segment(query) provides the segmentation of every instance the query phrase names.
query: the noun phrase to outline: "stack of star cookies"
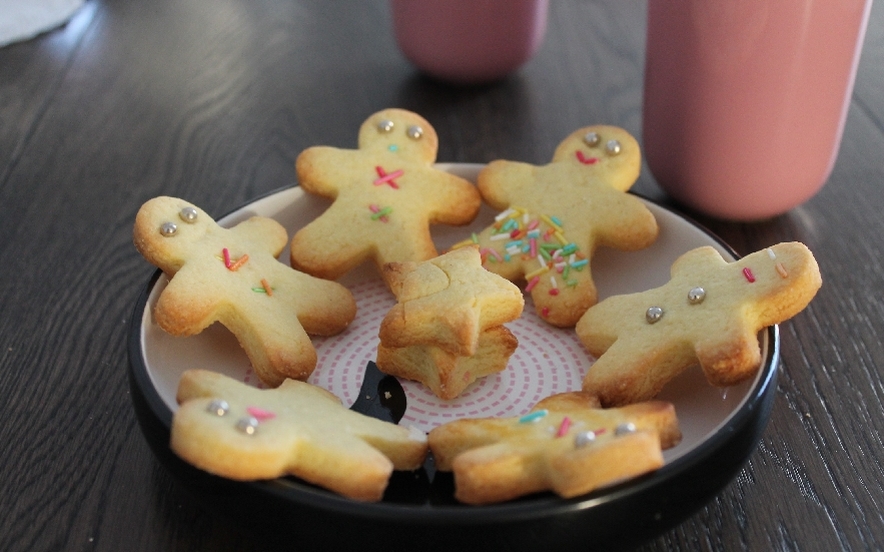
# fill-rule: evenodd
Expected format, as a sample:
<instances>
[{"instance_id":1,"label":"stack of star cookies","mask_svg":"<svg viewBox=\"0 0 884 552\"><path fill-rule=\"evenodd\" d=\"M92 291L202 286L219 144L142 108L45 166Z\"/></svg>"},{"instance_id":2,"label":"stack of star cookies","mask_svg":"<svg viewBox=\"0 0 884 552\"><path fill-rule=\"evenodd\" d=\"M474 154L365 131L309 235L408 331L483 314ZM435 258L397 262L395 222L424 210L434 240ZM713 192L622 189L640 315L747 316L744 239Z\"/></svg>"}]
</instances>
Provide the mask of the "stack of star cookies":
<instances>
[{"instance_id":1,"label":"stack of star cookies","mask_svg":"<svg viewBox=\"0 0 884 552\"><path fill-rule=\"evenodd\" d=\"M424 262L389 263L384 268L384 276L397 300L397 304L387 313L380 326L377 365L385 373L421 382L440 398L453 399L478 378L503 370L518 344L516 337L503 324L519 318L524 305L524 298L519 288L507 280L485 270L477 247L463 247Z\"/></svg>"}]
</instances>

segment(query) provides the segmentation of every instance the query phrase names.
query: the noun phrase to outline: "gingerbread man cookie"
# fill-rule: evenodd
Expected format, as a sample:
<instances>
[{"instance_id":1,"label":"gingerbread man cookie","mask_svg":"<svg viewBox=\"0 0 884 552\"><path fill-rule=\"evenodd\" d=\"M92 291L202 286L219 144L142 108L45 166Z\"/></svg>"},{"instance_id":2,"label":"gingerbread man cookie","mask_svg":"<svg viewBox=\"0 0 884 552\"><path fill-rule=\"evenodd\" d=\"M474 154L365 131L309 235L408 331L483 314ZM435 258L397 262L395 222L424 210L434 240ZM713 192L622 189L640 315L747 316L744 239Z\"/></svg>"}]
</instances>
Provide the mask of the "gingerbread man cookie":
<instances>
[{"instance_id":1,"label":"gingerbread man cookie","mask_svg":"<svg viewBox=\"0 0 884 552\"><path fill-rule=\"evenodd\" d=\"M306 379L316 367L317 355L307 334L326 336L342 332L355 317L356 305L351 293L338 283L324 280L294 270L276 259L289 241L285 229L273 219L255 216L229 229L222 228L207 213L183 200L170 197L158 197L145 203L137 213L134 230L134 244L141 254L170 277L167 287L162 290L153 313L155 321L170 334L180 336L197 334L216 321L228 328L238 339L259 378L269 386L279 385L285 378Z\"/></svg>"},{"instance_id":2,"label":"gingerbread man cookie","mask_svg":"<svg viewBox=\"0 0 884 552\"><path fill-rule=\"evenodd\" d=\"M519 288L507 280L483 269L477 247L463 247L424 262L390 263L384 266L384 277L397 299L397 304L387 313L380 326L377 365L385 373L422 382L441 398L448 399L454 398L476 379L504 369L519 342L503 324L520 317L525 300Z\"/></svg>"},{"instance_id":3,"label":"gingerbread man cookie","mask_svg":"<svg viewBox=\"0 0 884 552\"><path fill-rule=\"evenodd\" d=\"M319 277L336 279L370 257L379 269L389 262L426 260L438 255L429 231L430 224L465 225L477 215L481 202L477 189L469 181L433 168L438 146L438 137L428 122L414 113L399 109L387 109L370 116L360 127L356 151L320 146L308 148L297 157L296 170L300 185L307 192L332 199L333 203L323 214L296 233L291 244L291 265Z\"/></svg>"},{"instance_id":4,"label":"gingerbread man cookie","mask_svg":"<svg viewBox=\"0 0 884 552\"><path fill-rule=\"evenodd\" d=\"M257 389L217 373L203 370L190 370L183 374L176 397L180 407L173 417L170 446L183 459L201 469L220 476L238 480L270 479L290 474L353 499L376 502L381 499L393 470L414 470L422 465L427 451L426 435L422 432L379 420L347 409L336 396L323 389L301 381L286 380L276 389Z\"/></svg>"},{"instance_id":5,"label":"gingerbread man cookie","mask_svg":"<svg viewBox=\"0 0 884 552\"><path fill-rule=\"evenodd\" d=\"M503 501L536 492L551 490L566 499L655 470L664 464L661 450L674 446L682 439L673 405L658 400L604 411L593 395L575 392L554 395L541 401L526 415L515 418L462 419L434 428L429 435L429 441L438 469L454 473L457 499L468 504L485 504Z\"/></svg>"},{"instance_id":6,"label":"gingerbread man cookie","mask_svg":"<svg viewBox=\"0 0 884 552\"><path fill-rule=\"evenodd\" d=\"M513 281L524 280L540 316L555 326L571 328L588 308L598 300L590 268L591 256L599 245L634 251L647 246L656 239L658 228L653 216L640 200L626 193L638 177L641 157L638 142L623 129L609 126L593 126L577 130L561 142L555 152L551 163L541 166L502 160L492 162L479 173L478 186L485 201L501 211L493 225L461 244L476 243L480 245L485 268Z\"/></svg>"},{"instance_id":7,"label":"gingerbread man cookie","mask_svg":"<svg viewBox=\"0 0 884 552\"><path fill-rule=\"evenodd\" d=\"M757 332L765 327L785 321L803 310L821 286L820 272L812 253L800 242L778 244L729 263L712 247L702 247L685 253L672 265L670 282L661 287L639 293L609 297L588 310L576 326L577 335L588 350L599 359L589 369L583 383L583 390L598 395L603 405L620 405L652 398L675 376L698 362L710 383L717 386L729 386L754 376L762 362Z\"/></svg>"}]
</instances>

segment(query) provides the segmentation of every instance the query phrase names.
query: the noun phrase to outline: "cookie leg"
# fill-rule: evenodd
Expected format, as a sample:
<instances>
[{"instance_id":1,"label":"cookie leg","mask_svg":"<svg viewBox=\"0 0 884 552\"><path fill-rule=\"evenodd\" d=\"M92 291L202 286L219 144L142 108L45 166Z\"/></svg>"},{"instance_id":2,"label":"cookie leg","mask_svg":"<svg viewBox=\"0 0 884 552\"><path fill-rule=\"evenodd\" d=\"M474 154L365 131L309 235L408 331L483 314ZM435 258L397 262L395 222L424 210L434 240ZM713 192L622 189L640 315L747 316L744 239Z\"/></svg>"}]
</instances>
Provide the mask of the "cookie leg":
<instances>
[{"instance_id":1,"label":"cookie leg","mask_svg":"<svg viewBox=\"0 0 884 552\"><path fill-rule=\"evenodd\" d=\"M597 395L602 405L606 407L625 405L652 399L658 394L665 384L696 361L693 350L688 343L676 343L664 348L658 344L636 343L623 340L619 340L600 356L589 369L583 381L583 391Z\"/></svg>"}]
</instances>

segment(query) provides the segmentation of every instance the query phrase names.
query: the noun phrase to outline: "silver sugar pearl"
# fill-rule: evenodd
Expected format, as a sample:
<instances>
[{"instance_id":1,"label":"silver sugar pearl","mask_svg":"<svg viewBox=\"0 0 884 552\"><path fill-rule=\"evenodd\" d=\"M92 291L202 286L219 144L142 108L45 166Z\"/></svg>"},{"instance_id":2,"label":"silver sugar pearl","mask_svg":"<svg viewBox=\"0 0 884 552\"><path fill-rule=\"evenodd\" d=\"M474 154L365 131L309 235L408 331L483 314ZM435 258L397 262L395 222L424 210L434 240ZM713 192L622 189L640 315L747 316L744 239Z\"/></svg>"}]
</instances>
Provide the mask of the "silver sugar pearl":
<instances>
[{"instance_id":1,"label":"silver sugar pearl","mask_svg":"<svg viewBox=\"0 0 884 552\"><path fill-rule=\"evenodd\" d=\"M688 293L688 299L689 303L694 305L702 303L704 301L706 294L704 288L700 287L693 287Z\"/></svg>"},{"instance_id":2,"label":"silver sugar pearl","mask_svg":"<svg viewBox=\"0 0 884 552\"><path fill-rule=\"evenodd\" d=\"M254 435L257 431L259 423L258 419L249 415L238 420L236 424L236 429L248 435Z\"/></svg>"},{"instance_id":3,"label":"silver sugar pearl","mask_svg":"<svg viewBox=\"0 0 884 552\"><path fill-rule=\"evenodd\" d=\"M395 125L393 121L388 119L386 119L379 122L377 127L379 132L388 133L392 131Z\"/></svg>"},{"instance_id":4,"label":"silver sugar pearl","mask_svg":"<svg viewBox=\"0 0 884 552\"><path fill-rule=\"evenodd\" d=\"M166 222L161 225L160 230L160 234L165 237L170 237L174 236L177 232L177 224L170 222Z\"/></svg>"},{"instance_id":5,"label":"silver sugar pearl","mask_svg":"<svg viewBox=\"0 0 884 552\"><path fill-rule=\"evenodd\" d=\"M584 431L576 434L574 440L575 447L580 448L585 446L595 441L596 437L596 433L593 431Z\"/></svg>"},{"instance_id":6,"label":"silver sugar pearl","mask_svg":"<svg viewBox=\"0 0 884 552\"><path fill-rule=\"evenodd\" d=\"M424 131L419 125L413 125L408 127L406 133L408 137L414 140L420 139L422 136Z\"/></svg>"},{"instance_id":7,"label":"silver sugar pearl","mask_svg":"<svg viewBox=\"0 0 884 552\"><path fill-rule=\"evenodd\" d=\"M222 417L228 413L230 409L229 404L225 401L221 399L216 399L211 401L208 405L206 409L207 412L214 413L217 417Z\"/></svg>"},{"instance_id":8,"label":"silver sugar pearl","mask_svg":"<svg viewBox=\"0 0 884 552\"><path fill-rule=\"evenodd\" d=\"M663 316L664 312L662 308L657 306L651 306L646 312L646 320L649 324L653 324L659 321Z\"/></svg>"},{"instance_id":9,"label":"silver sugar pearl","mask_svg":"<svg viewBox=\"0 0 884 552\"><path fill-rule=\"evenodd\" d=\"M608 154L613 155L618 155L621 151L621 145L619 141L615 140L609 140L606 144L606 150Z\"/></svg>"},{"instance_id":10,"label":"silver sugar pearl","mask_svg":"<svg viewBox=\"0 0 884 552\"><path fill-rule=\"evenodd\" d=\"M584 141L587 145L595 147L599 144L601 139L597 132L588 132L584 137Z\"/></svg>"},{"instance_id":11,"label":"silver sugar pearl","mask_svg":"<svg viewBox=\"0 0 884 552\"><path fill-rule=\"evenodd\" d=\"M180 212L179 215L182 220L188 223L194 223L198 216L197 210L193 207L183 207Z\"/></svg>"},{"instance_id":12,"label":"silver sugar pearl","mask_svg":"<svg viewBox=\"0 0 884 552\"><path fill-rule=\"evenodd\" d=\"M633 422L626 422L618 425L615 429L615 436L622 436L634 433L638 430Z\"/></svg>"}]
</instances>

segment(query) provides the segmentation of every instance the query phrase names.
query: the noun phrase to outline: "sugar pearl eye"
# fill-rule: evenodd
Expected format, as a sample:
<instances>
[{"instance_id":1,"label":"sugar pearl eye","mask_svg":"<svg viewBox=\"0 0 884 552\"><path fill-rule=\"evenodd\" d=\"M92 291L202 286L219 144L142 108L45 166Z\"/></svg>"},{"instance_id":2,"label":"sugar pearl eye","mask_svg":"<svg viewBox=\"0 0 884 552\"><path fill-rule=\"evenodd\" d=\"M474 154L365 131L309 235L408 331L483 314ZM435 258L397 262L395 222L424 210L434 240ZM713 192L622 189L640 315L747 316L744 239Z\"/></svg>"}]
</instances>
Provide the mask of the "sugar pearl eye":
<instances>
[{"instance_id":1,"label":"sugar pearl eye","mask_svg":"<svg viewBox=\"0 0 884 552\"><path fill-rule=\"evenodd\" d=\"M166 222L161 225L160 230L160 234L165 237L170 237L174 236L177 232L177 225L171 222Z\"/></svg>"},{"instance_id":2,"label":"sugar pearl eye","mask_svg":"<svg viewBox=\"0 0 884 552\"><path fill-rule=\"evenodd\" d=\"M595 132L588 132L584 137L584 142L588 145L593 147L598 145L600 142L600 136Z\"/></svg>"},{"instance_id":3,"label":"sugar pearl eye","mask_svg":"<svg viewBox=\"0 0 884 552\"><path fill-rule=\"evenodd\" d=\"M194 223L198 216L197 210L193 207L183 207L180 212L179 215L182 220L188 223Z\"/></svg>"},{"instance_id":4,"label":"sugar pearl eye","mask_svg":"<svg viewBox=\"0 0 884 552\"><path fill-rule=\"evenodd\" d=\"M596 437L595 432L591 431L584 431L575 435L574 441L575 447L580 448L585 446L595 441Z\"/></svg>"},{"instance_id":5,"label":"sugar pearl eye","mask_svg":"<svg viewBox=\"0 0 884 552\"><path fill-rule=\"evenodd\" d=\"M406 133L408 137L414 140L420 139L423 134L423 129L417 125L413 125L408 127Z\"/></svg>"},{"instance_id":6,"label":"sugar pearl eye","mask_svg":"<svg viewBox=\"0 0 884 552\"><path fill-rule=\"evenodd\" d=\"M388 119L386 119L379 122L377 127L379 132L385 133L389 133L393 130L395 125L393 121Z\"/></svg>"},{"instance_id":7,"label":"sugar pearl eye","mask_svg":"<svg viewBox=\"0 0 884 552\"><path fill-rule=\"evenodd\" d=\"M704 288L700 287L693 287L688 293L688 299L689 303L694 305L702 303L705 298L706 294Z\"/></svg>"},{"instance_id":8,"label":"sugar pearl eye","mask_svg":"<svg viewBox=\"0 0 884 552\"><path fill-rule=\"evenodd\" d=\"M663 316L664 312L662 308L657 306L651 306L646 312L646 320L649 324L653 324L659 321Z\"/></svg>"},{"instance_id":9,"label":"sugar pearl eye","mask_svg":"<svg viewBox=\"0 0 884 552\"><path fill-rule=\"evenodd\" d=\"M633 422L627 422L618 425L615 430L615 436L622 436L634 433L638 430Z\"/></svg>"},{"instance_id":10,"label":"sugar pearl eye","mask_svg":"<svg viewBox=\"0 0 884 552\"><path fill-rule=\"evenodd\" d=\"M606 150L609 155L618 155L621 151L621 144L616 140L609 140L606 144Z\"/></svg>"},{"instance_id":11,"label":"sugar pearl eye","mask_svg":"<svg viewBox=\"0 0 884 552\"><path fill-rule=\"evenodd\" d=\"M256 418L251 416L247 416L239 419L236 424L236 429L248 435L254 435L257 431L259 422Z\"/></svg>"},{"instance_id":12,"label":"sugar pearl eye","mask_svg":"<svg viewBox=\"0 0 884 552\"><path fill-rule=\"evenodd\" d=\"M213 413L219 417L222 417L228 413L230 408L228 403L226 401L219 399L215 399L210 402L206 409L207 412Z\"/></svg>"}]
</instances>

